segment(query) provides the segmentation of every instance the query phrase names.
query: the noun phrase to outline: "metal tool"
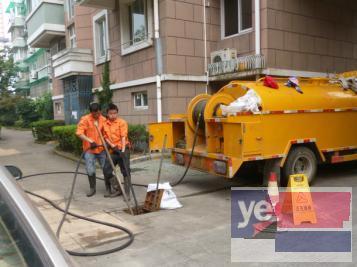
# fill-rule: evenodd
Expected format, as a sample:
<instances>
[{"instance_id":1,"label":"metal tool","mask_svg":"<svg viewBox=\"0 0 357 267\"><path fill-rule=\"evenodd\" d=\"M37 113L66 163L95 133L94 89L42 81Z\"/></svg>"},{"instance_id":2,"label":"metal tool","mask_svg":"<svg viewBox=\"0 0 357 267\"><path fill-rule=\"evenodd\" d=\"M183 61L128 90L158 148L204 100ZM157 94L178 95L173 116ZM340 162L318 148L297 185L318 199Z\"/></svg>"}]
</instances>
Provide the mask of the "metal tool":
<instances>
[{"instance_id":1,"label":"metal tool","mask_svg":"<svg viewBox=\"0 0 357 267\"><path fill-rule=\"evenodd\" d=\"M130 202L129 202L124 189L123 188L121 180L118 175L110 154L103 136L101 132L98 127L98 122L96 121L95 120L94 124L101 140L104 148L106 152L108 160L113 170L115 178L117 179L119 185L123 195L124 200L126 203L131 214L132 215L134 215L134 213L130 205Z\"/></svg>"}]
</instances>

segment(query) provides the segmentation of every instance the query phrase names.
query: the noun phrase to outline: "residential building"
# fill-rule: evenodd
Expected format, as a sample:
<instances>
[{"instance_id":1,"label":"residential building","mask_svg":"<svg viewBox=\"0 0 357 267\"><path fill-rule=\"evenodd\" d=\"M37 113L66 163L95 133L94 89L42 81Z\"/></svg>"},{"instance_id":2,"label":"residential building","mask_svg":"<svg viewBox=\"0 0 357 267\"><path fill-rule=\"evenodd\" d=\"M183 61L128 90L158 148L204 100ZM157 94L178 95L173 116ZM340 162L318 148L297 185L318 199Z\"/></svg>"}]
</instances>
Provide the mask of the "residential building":
<instances>
[{"instance_id":1,"label":"residential building","mask_svg":"<svg viewBox=\"0 0 357 267\"><path fill-rule=\"evenodd\" d=\"M188 104L195 95L202 93L214 93L223 85L233 79L255 79L265 75L310 77L324 76L357 68L357 6L353 0L342 1L332 0L222 0L201 1L197 0L82 0L77 4L71 0L66 2L66 41L69 49L56 56L54 70L55 76L65 80L75 76L89 79L92 75L92 86L95 90L101 87L101 75L104 63L109 61L114 103L119 105L119 114L132 123L145 123L166 120L170 114L185 112ZM79 95L81 88L77 79L72 85ZM65 107L69 92L62 91ZM73 117L79 113L74 109Z\"/></svg>"},{"instance_id":2,"label":"residential building","mask_svg":"<svg viewBox=\"0 0 357 267\"><path fill-rule=\"evenodd\" d=\"M0 50L4 49L5 45L8 41L8 39L6 35L6 29L7 27L5 25L5 13L4 4L2 0L0 0Z\"/></svg>"},{"instance_id":3,"label":"residential building","mask_svg":"<svg viewBox=\"0 0 357 267\"><path fill-rule=\"evenodd\" d=\"M53 92L53 97L55 114L55 119L64 119L68 124L73 123L77 123L81 116L88 111L88 107L93 97L92 91L93 87L93 70L94 66L93 49L93 39L91 15L95 9L83 7L75 5L75 0L66 0L64 4L65 6L65 14L64 19L65 23L66 48L53 56L53 61L54 77L59 81L58 86Z\"/></svg>"},{"instance_id":4,"label":"residential building","mask_svg":"<svg viewBox=\"0 0 357 267\"><path fill-rule=\"evenodd\" d=\"M27 44L29 47L29 54L25 62L29 65L30 81L30 96L35 98L41 96L45 93L54 91L61 86L60 82L52 77L52 56L65 48L64 10L63 1L59 0L54 1L50 0L26 0L27 14L26 18L27 40Z\"/></svg>"},{"instance_id":5,"label":"residential building","mask_svg":"<svg viewBox=\"0 0 357 267\"><path fill-rule=\"evenodd\" d=\"M11 0L6 10L10 17L9 22L9 28L8 30L11 35L11 52L13 56L15 63L19 68L18 76L14 85L15 88L18 93L26 95L29 95L29 76L28 67L24 60L26 59L28 50L26 40L25 20L26 12L26 6L24 0Z\"/></svg>"}]
</instances>

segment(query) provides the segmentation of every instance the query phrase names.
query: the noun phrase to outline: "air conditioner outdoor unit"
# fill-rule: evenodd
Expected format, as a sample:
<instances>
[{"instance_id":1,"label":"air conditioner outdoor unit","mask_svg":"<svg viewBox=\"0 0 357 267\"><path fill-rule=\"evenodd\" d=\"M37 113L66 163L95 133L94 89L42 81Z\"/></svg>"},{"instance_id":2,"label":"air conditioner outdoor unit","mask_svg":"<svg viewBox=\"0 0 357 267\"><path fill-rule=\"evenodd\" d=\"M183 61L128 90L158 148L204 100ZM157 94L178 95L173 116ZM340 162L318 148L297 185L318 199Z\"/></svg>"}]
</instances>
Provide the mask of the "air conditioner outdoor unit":
<instances>
[{"instance_id":1,"label":"air conditioner outdoor unit","mask_svg":"<svg viewBox=\"0 0 357 267\"><path fill-rule=\"evenodd\" d=\"M38 72L33 70L31 72L31 79L36 80L38 79Z\"/></svg>"},{"instance_id":2,"label":"air conditioner outdoor unit","mask_svg":"<svg viewBox=\"0 0 357 267\"><path fill-rule=\"evenodd\" d=\"M215 63L219 62L232 60L237 58L237 50L235 49L226 48L226 49L219 50L217 51L211 52L211 63Z\"/></svg>"}]
</instances>

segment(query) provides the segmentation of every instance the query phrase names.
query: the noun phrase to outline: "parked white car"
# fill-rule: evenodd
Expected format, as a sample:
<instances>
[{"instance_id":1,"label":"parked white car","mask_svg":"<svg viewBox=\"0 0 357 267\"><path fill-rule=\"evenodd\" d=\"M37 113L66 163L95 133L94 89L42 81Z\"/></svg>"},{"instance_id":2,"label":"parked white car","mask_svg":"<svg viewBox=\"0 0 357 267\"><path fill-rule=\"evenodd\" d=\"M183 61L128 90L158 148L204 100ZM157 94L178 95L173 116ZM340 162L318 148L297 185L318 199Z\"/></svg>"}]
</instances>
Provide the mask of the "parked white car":
<instances>
[{"instance_id":1,"label":"parked white car","mask_svg":"<svg viewBox=\"0 0 357 267\"><path fill-rule=\"evenodd\" d=\"M58 242L50 228L38 210L23 190L17 183L13 175L18 175L22 172L15 167L10 167L6 168L0 165L0 266L15 266L20 267L24 266L47 267L51 266L58 267L76 266L76 265Z\"/></svg>"}]
</instances>

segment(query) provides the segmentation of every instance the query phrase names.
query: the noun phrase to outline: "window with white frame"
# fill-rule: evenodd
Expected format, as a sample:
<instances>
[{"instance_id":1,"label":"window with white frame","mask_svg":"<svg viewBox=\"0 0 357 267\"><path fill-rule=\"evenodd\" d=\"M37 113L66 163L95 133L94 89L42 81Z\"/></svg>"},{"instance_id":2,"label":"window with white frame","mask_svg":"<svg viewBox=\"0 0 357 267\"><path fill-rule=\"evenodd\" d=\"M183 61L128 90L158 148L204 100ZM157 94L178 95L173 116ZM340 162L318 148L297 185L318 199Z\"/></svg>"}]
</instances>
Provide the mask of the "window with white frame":
<instances>
[{"instance_id":1,"label":"window with white frame","mask_svg":"<svg viewBox=\"0 0 357 267\"><path fill-rule=\"evenodd\" d=\"M55 108L56 114L61 114L62 112L62 104L59 102L55 102Z\"/></svg>"},{"instance_id":2,"label":"window with white frame","mask_svg":"<svg viewBox=\"0 0 357 267\"><path fill-rule=\"evenodd\" d=\"M129 1L128 3L120 5L120 16L121 20L120 23L121 27L122 51L122 55L144 48L152 45L152 21L153 17L152 8L152 1L148 0L135 0L133 1Z\"/></svg>"},{"instance_id":3,"label":"window with white frame","mask_svg":"<svg viewBox=\"0 0 357 267\"><path fill-rule=\"evenodd\" d=\"M222 5L221 10L222 14L221 18L222 18L222 38L233 36L251 30L252 26L252 0L221 0Z\"/></svg>"},{"instance_id":4,"label":"window with white frame","mask_svg":"<svg viewBox=\"0 0 357 267\"><path fill-rule=\"evenodd\" d=\"M95 60L96 64L100 64L110 60L109 42L108 27L108 14L107 10L103 10L97 14L93 17L93 22L94 40L95 56Z\"/></svg>"},{"instance_id":5,"label":"window with white frame","mask_svg":"<svg viewBox=\"0 0 357 267\"><path fill-rule=\"evenodd\" d=\"M74 25L72 25L68 28L69 40L70 44L70 48L75 48L77 46L76 41L76 36L75 29Z\"/></svg>"},{"instance_id":6,"label":"window with white frame","mask_svg":"<svg viewBox=\"0 0 357 267\"><path fill-rule=\"evenodd\" d=\"M74 17L74 12L75 0L67 0L68 10L68 18L71 19Z\"/></svg>"},{"instance_id":7,"label":"window with white frame","mask_svg":"<svg viewBox=\"0 0 357 267\"><path fill-rule=\"evenodd\" d=\"M133 93L133 97L134 107L136 109L147 109L148 107L148 101L147 92L135 92L137 93Z\"/></svg>"}]
</instances>

